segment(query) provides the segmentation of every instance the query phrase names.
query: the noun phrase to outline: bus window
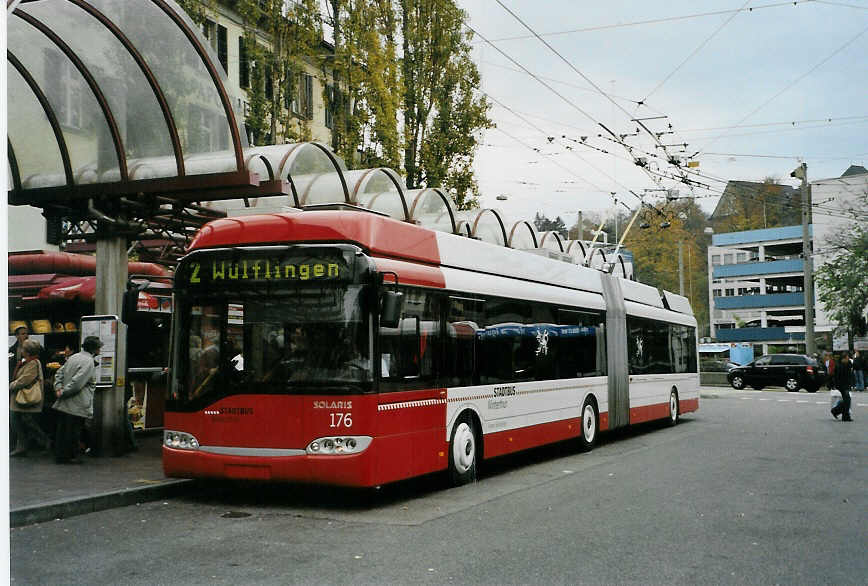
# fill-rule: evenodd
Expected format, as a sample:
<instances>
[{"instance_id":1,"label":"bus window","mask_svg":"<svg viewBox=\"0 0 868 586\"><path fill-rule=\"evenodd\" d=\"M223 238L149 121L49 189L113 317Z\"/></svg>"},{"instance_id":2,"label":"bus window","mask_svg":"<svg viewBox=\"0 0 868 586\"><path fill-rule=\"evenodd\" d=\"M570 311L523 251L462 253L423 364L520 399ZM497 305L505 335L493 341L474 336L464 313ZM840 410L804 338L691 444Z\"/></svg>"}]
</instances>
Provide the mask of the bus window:
<instances>
[{"instance_id":1,"label":"bus window","mask_svg":"<svg viewBox=\"0 0 868 586\"><path fill-rule=\"evenodd\" d=\"M435 367L439 362L437 355L439 347L440 311L439 298L423 290L414 288L402 288L404 295L403 311L397 328L381 327L379 332L381 379L380 391L384 391L420 388L430 388L433 384L435 376Z\"/></svg>"},{"instance_id":2,"label":"bus window","mask_svg":"<svg viewBox=\"0 0 868 586\"><path fill-rule=\"evenodd\" d=\"M484 320L484 311L485 303L482 299L452 296L448 300L446 331L446 352L443 362L443 381L442 386L467 386L478 384L478 380L475 374L476 360L476 340L480 330L480 325Z\"/></svg>"}]
</instances>

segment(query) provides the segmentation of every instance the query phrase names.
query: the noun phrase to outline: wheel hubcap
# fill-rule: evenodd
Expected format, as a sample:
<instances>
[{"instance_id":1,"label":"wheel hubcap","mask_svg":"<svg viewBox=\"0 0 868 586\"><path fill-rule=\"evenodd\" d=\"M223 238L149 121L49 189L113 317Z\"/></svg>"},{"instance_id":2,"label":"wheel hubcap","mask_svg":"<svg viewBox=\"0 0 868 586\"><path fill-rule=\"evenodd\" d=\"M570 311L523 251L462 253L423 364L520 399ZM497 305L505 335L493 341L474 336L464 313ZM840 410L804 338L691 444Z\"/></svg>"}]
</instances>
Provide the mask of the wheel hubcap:
<instances>
[{"instance_id":1,"label":"wheel hubcap","mask_svg":"<svg viewBox=\"0 0 868 586\"><path fill-rule=\"evenodd\" d=\"M670 396L670 417L674 422L677 418L678 411L677 406L677 400L676 396L673 392Z\"/></svg>"},{"instance_id":2,"label":"wheel hubcap","mask_svg":"<svg viewBox=\"0 0 868 586\"><path fill-rule=\"evenodd\" d=\"M586 442L590 443L594 441L596 430L596 419L592 405L586 405L583 414L583 435Z\"/></svg>"},{"instance_id":3,"label":"wheel hubcap","mask_svg":"<svg viewBox=\"0 0 868 586\"><path fill-rule=\"evenodd\" d=\"M475 454L475 438L471 428L466 422L462 422L458 426L455 433L453 452L453 460L456 470L460 473L465 473L473 466Z\"/></svg>"},{"instance_id":4,"label":"wheel hubcap","mask_svg":"<svg viewBox=\"0 0 868 586\"><path fill-rule=\"evenodd\" d=\"M797 388L797 382L793 380L788 380L786 385L789 390L793 390Z\"/></svg>"},{"instance_id":5,"label":"wheel hubcap","mask_svg":"<svg viewBox=\"0 0 868 586\"><path fill-rule=\"evenodd\" d=\"M743 382L741 378L742 377L735 377L733 380L734 385L739 387L742 386Z\"/></svg>"}]
</instances>

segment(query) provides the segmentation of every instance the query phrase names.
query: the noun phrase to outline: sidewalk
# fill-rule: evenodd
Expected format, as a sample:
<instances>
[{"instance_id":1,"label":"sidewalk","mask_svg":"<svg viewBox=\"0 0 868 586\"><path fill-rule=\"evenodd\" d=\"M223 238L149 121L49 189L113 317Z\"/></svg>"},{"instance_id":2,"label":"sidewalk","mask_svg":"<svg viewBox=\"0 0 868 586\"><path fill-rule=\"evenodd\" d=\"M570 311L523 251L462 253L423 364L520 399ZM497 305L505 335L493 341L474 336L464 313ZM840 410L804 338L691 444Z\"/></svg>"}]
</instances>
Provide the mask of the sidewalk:
<instances>
[{"instance_id":1,"label":"sidewalk","mask_svg":"<svg viewBox=\"0 0 868 586\"><path fill-rule=\"evenodd\" d=\"M10 488L10 526L16 527L174 496L183 492L192 481L166 478L163 474L161 459L162 434L138 436L139 450L120 457L83 457L84 463L80 465L56 465L52 455L31 453L25 458L9 458Z\"/></svg>"}]
</instances>

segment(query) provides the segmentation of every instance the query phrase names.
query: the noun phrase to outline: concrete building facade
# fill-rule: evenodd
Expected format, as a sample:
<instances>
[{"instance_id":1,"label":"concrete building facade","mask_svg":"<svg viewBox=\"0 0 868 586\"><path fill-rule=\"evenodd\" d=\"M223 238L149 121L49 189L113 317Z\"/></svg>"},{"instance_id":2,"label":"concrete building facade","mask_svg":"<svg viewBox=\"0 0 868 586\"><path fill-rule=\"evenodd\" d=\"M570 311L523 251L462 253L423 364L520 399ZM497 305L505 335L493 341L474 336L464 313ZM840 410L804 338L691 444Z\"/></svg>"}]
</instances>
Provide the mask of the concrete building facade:
<instances>
[{"instance_id":1,"label":"concrete building facade","mask_svg":"<svg viewBox=\"0 0 868 586\"><path fill-rule=\"evenodd\" d=\"M805 321L804 262L801 224L762 229L714 234L707 258L709 277L710 336L720 342L753 344L756 354L805 351ZM853 222L868 222L868 209L859 209L868 191L868 170L853 166L840 177L811 181L812 207L812 221L809 229L815 271L837 252L830 240ZM814 325L817 351L833 350L836 324L832 322L819 299L815 282L814 293L815 316Z\"/></svg>"}]
</instances>

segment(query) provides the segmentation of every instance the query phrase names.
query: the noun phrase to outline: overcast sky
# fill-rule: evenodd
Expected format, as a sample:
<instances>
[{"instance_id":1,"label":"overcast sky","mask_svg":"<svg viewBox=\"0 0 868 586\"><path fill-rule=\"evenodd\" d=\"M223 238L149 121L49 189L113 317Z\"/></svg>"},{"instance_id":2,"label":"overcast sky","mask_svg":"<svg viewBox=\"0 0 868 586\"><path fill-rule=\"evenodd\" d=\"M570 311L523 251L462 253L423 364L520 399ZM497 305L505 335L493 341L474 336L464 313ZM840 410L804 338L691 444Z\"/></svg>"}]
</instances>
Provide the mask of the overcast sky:
<instances>
[{"instance_id":1,"label":"overcast sky","mask_svg":"<svg viewBox=\"0 0 868 586\"><path fill-rule=\"evenodd\" d=\"M664 145L688 142L687 148L667 147L671 154L696 156L702 176L691 176L711 188L694 187L704 209L711 212L727 180L760 180L770 175L796 186L789 174L802 160L807 163L809 180L839 176L850 164L868 164L868 0L782 2L774 0L605 0L500 0L557 51L569 64L536 38L496 40L533 34L494 0L457 0L469 14L469 25L515 61L477 37L473 55L482 73L483 89L496 102L490 114L499 128L486 131L475 164L484 206L500 208L512 218L530 218L537 210L575 223L576 211L612 209L612 193L633 208L637 199L628 192L661 188L633 163L623 146L599 137L601 122L617 134L634 134L637 125L629 118L669 117L644 121L652 132L676 131L659 137ZM623 140L636 148L633 155L648 157L639 150L663 154L646 133ZM560 96L521 70L522 66L550 85ZM614 98L614 104L580 75ZM630 24L668 18L665 22ZM663 180L664 186L675 186L675 181ZM506 193L508 201L495 200ZM659 192L649 192L649 202Z\"/></svg>"}]
</instances>

